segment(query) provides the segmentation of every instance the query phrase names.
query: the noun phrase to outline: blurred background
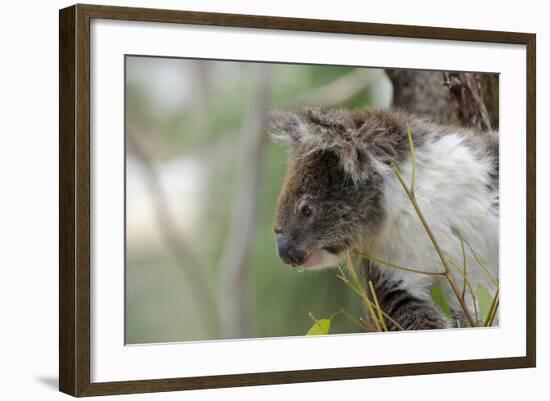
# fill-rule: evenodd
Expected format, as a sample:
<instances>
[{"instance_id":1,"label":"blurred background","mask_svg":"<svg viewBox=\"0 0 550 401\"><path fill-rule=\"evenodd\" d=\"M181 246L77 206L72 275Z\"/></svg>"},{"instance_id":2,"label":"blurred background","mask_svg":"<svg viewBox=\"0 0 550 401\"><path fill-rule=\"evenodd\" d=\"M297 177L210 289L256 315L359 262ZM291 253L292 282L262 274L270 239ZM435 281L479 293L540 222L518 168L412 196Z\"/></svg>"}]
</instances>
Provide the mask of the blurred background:
<instances>
[{"instance_id":1,"label":"blurred background","mask_svg":"<svg viewBox=\"0 0 550 401\"><path fill-rule=\"evenodd\" d=\"M286 148L269 141L265 126L267 111L274 109L290 109L302 104L335 107L396 106L427 115L440 122L498 128L498 75L402 70L391 70L330 66L218 61L132 56L126 56L126 290L126 344L255 337L303 336L313 324L310 316L328 317L341 308L357 318L362 315L361 302L337 276L337 270L301 273L279 261L271 228L277 197L286 169ZM477 91L493 104L481 116L455 112L476 101ZM349 319L339 316L332 320L331 334L361 331Z\"/></svg>"},{"instance_id":2,"label":"blurred background","mask_svg":"<svg viewBox=\"0 0 550 401\"><path fill-rule=\"evenodd\" d=\"M288 109L300 104L357 107L371 105L389 106L391 99L391 84L383 70L332 66L296 65L142 57L128 56L126 62L126 344L231 338L305 335L312 323L309 312L316 316L329 316L341 307L355 316L361 316L361 307L355 295L337 278L334 270L303 274L281 263L276 252L274 235L271 230L277 197L286 169L286 148L270 142L264 127L266 113L271 109ZM333 320L333 333L357 332L357 327L344 318Z\"/></svg>"}]
</instances>

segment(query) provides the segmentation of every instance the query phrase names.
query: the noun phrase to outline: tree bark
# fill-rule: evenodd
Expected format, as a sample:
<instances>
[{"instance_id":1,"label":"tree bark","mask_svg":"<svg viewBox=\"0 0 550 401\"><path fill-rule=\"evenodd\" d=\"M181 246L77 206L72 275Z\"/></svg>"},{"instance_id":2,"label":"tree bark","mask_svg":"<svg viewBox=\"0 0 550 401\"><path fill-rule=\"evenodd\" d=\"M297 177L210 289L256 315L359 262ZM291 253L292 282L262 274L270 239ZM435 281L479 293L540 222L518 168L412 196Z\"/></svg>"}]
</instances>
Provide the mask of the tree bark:
<instances>
[{"instance_id":1,"label":"tree bark","mask_svg":"<svg viewBox=\"0 0 550 401\"><path fill-rule=\"evenodd\" d=\"M483 99L487 108L492 127L495 131L499 129L499 74L481 74L481 85L483 93Z\"/></svg>"},{"instance_id":2,"label":"tree bark","mask_svg":"<svg viewBox=\"0 0 550 401\"><path fill-rule=\"evenodd\" d=\"M487 108L484 102L480 75L475 73L448 73L444 73L445 80L444 85L448 87L449 91L456 100L458 105L456 112L458 118L463 126L475 129L482 132L490 130L492 128Z\"/></svg>"},{"instance_id":3,"label":"tree bark","mask_svg":"<svg viewBox=\"0 0 550 401\"><path fill-rule=\"evenodd\" d=\"M393 106L406 111L428 117L438 123L449 125L458 125L461 123L453 109L457 106L456 101L451 95L448 89L444 85L445 78L442 72L414 70L395 70L387 69L386 72L392 83L393 87Z\"/></svg>"},{"instance_id":4,"label":"tree bark","mask_svg":"<svg viewBox=\"0 0 550 401\"><path fill-rule=\"evenodd\" d=\"M393 103L394 107L425 116L441 124L468 127L481 131L485 131L498 127L498 74L486 74L455 72L446 72L415 70L401 70L387 69L386 72L393 84ZM484 97L489 98L488 107L485 102Z\"/></svg>"}]
</instances>

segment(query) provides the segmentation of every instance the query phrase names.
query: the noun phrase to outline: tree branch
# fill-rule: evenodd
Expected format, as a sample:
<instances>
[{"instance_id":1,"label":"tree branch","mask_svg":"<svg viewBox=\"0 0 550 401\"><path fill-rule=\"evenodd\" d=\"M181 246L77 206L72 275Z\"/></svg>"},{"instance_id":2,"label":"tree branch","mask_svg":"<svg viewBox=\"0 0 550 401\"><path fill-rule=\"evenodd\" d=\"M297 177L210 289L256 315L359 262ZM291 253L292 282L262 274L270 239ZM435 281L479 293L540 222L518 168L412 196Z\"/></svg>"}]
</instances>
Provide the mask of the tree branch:
<instances>
[{"instance_id":1,"label":"tree branch","mask_svg":"<svg viewBox=\"0 0 550 401\"><path fill-rule=\"evenodd\" d=\"M211 290L205 277L199 261L190 250L176 228L167 200L165 192L154 166L152 160L133 132L129 129L126 136L128 145L141 162L144 169L144 176L147 189L153 205L158 227L165 242L187 280L205 329L213 335L217 334L219 330L219 320L217 308L214 299L213 291Z\"/></svg>"},{"instance_id":2,"label":"tree branch","mask_svg":"<svg viewBox=\"0 0 550 401\"><path fill-rule=\"evenodd\" d=\"M236 159L241 161L236 174L237 180L233 194L231 217L229 229L223 253L220 261L221 285L221 303L223 331L225 337L239 338L246 336L249 329L250 308L252 304L248 300L246 284L246 279L249 265L248 261L256 229L257 198L260 186L261 161L267 141L267 137L265 129L269 99L269 70L265 65L260 65L251 77L254 91L251 101L250 112L241 129L241 148L242 154Z\"/></svg>"}]
</instances>

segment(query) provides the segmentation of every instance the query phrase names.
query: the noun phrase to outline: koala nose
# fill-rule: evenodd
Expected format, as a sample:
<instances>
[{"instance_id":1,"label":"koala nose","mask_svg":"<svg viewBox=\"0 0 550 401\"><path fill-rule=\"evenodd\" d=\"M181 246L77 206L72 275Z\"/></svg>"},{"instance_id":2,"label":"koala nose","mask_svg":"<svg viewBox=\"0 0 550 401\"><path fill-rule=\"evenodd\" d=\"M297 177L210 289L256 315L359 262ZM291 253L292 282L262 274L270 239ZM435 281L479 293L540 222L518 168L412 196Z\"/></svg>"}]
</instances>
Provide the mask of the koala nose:
<instances>
[{"instance_id":1,"label":"koala nose","mask_svg":"<svg viewBox=\"0 0 550 401\"><path fill-rule=\"evenodd\" d=\"M305 254L296 249L288 240L283 234L277 234L277 250L280 258L284 263L289 264L295 266L302 265Z\"/></svg>"}]
</instances>

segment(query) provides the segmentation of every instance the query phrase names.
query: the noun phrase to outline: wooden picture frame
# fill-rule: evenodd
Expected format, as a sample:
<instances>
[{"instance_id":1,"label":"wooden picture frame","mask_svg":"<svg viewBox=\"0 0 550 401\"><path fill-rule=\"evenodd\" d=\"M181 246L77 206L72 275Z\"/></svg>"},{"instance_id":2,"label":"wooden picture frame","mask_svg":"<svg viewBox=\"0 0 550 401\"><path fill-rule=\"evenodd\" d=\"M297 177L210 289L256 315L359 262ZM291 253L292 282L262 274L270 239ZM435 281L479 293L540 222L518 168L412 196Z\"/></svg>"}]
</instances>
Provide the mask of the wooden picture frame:
<instances>
[{"instance_id":1,"label":"wooden picture frame","mask_svg":"<svg viewBox=\"0 0 550 401\"><path fill-rule=\"evenodd\" d=\"M534 34L338 21L134 8L88 5L79 4L60 10L59 21L60 32L59 109L60 134L59 207L60 240L59 291L59 391L75 396L86 396L212 388L366 378L534 367L536 359L536 293L535 252L536 242L535 133L536 107L535 98L536 38ZM198 25L300 31L456 41L466 41L521 45L526 47L527 99L526 139L527 143L526 244L526 356L513 357L389 365L272 372L109 382L91 382L90 375L91 354L90 311L90 215L91 211L90 192L90 21L97 18L101 19Z\"/></svg>"}]
</instances>

